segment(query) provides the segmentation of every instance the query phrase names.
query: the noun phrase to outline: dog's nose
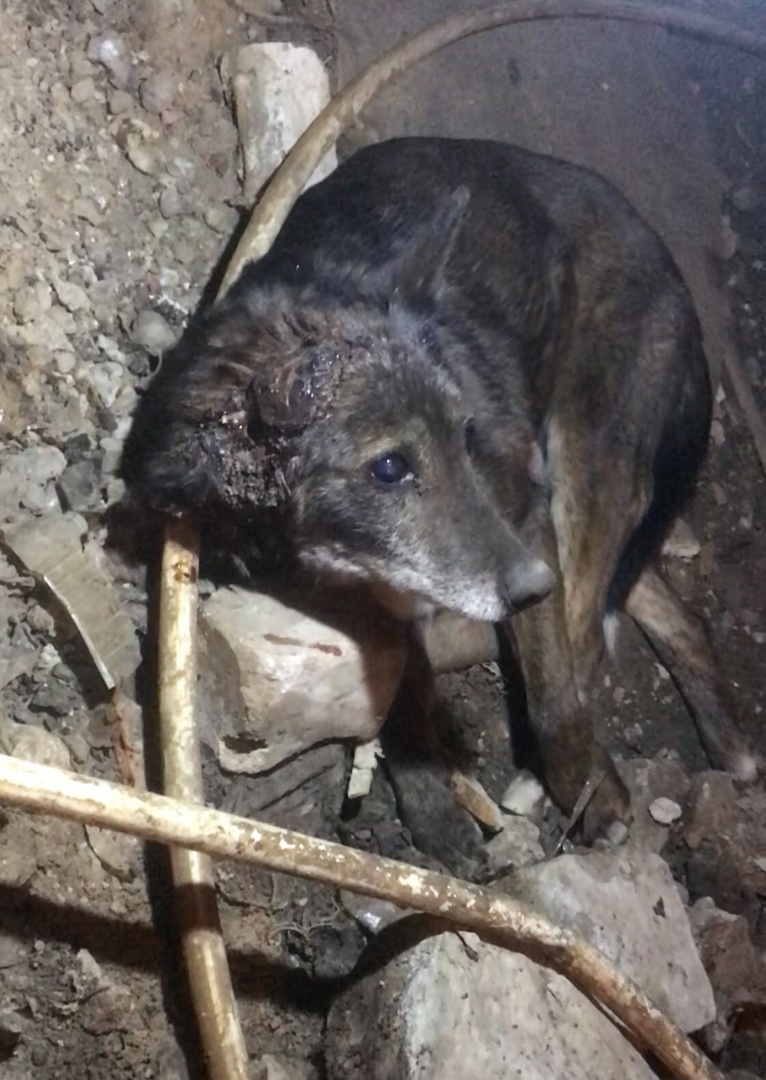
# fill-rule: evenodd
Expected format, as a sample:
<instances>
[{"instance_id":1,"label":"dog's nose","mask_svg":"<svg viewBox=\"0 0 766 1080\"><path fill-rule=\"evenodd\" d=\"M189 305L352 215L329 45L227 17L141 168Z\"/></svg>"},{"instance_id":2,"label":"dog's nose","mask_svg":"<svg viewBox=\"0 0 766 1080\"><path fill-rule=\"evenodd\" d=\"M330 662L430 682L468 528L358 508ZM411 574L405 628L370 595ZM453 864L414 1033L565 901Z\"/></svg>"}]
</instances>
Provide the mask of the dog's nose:
<instances>
[{"instance_id":1,"label":"dog's nose","mask_svg":"<svg viewBox=\"0 0 766 1080\"><path fill-rule=\"evenodd\" d=\"M541 600L550 593L555 582L555 575L546 562L530 554L528 558L514 563L513 567L507 572L501 585L501 595L509 608L509 615Z\"/></svg>"}]
</instances>

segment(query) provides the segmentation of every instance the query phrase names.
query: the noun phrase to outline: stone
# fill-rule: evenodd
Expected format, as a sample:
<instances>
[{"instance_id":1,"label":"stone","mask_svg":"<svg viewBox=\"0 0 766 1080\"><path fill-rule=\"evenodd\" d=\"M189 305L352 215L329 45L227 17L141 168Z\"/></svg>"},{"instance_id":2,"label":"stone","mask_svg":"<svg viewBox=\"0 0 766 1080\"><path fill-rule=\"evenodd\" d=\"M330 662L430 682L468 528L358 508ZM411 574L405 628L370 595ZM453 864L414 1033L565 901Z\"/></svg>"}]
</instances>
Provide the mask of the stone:
<instances>
[{"instance_id":1,"label":"stone","mask_svg":"<svg viewBox=\"0 0 766 1080\"><path fill-rule=\"evenodd\" d=\"M737 1013L750 1008L757 1012L766 1006L766 962L761 951L755 948L750 938L747 922L743 917L719 909L711 898L705 897L696 902L688 913L693 935L713 989L717 1012L716 1018L703 1029L702 1037L705 1048L711 1054L719 1054L728 1041L736 1021Z\"/></svg>"},{"instance_id":2,"label":"stone","mask_svg":"<svg viewBox=\"0 0 766 1080\"><path fill-rule=\"evenodd\" d=\"M559 1077L569 1080L649 1080L655 1075L607 1017L562 976L521 955L484 942L475 933L442 933L422 938L425 920L403 920L378 937L360 974L334 1001L328 1017L327 1044L328 1074L338 1080L508 1080L511 1076L537 1080ZM397 950L394 959L384 964L374 962L384 954L383 941Z\"/></svg>"},{"instance_id":3,"label":"stone","mask_svg":"<svg viewBox=\"0 0 766 1080\"><path fill-rule=\"evenodd\" d=\"M168 70L150 74L141 84L139 92L141 103L147 111L160 114L172 104L178 89L177 81Z\"/></svg>"},{"instance_id":4,"label":"stone","mask_svg":"<svg viewBox=\"0 0 766 1080\"><path fill-rule=\"evenodd\" d=\"M542 820L546 799L545 791L537 778L527 770L520 770L507 787L500 800L501 808L511 814L524 816L537 823Z\"/></svg>"},{"instance_id":5,"label":"stone","mask_svg":"<svg viewBox=\"0 0 766 1080\"><path fill-rule=\"evenodd\" d=\"M95 457L91 456L67 466L59 479L58 489L66 509L79 513L84 513L99 509L102 503L101 488L101 472L99 464Z\"/></svg>"},{"instance_id":6,"label":"stone","mask_svg":"<svg viewBox=\"0 0 766 1080\"><path fill-rule=\"evenodd\" d=\"M37 870L37 852L34 846L30 844L30 836L28 822L22 817L13 817L6 824L0 817L0 887L15 889L26 886Z\"/></svg>"},{"instance_id":7,"label":"stone","mask_svg":"<svg viewBox=\"0 0 766 1080\"><path fill-rule=\"evenodd\" d=\"M177 336L165 319L159 313L149 310L139 312L131 328L131 337L134 343L143 347L153 356L160 356L174 345Z\"/></svg>"},{"instance_id":8,"label":"stone","mask_svg":"<svg viewBox=\"0 0 766 1080\"><path fill-rule=\"evenodd\" d=\"M0 465L0 520L16 517L21 506L33 511L49 510L58 505L54 482L61 474L66 466L66 458L58 448L53 446L31 447L9 456Z\"/></svg>"},{"instance_id":9,"label":"stone","mask_svg":"<svg viewBox=\"0 0 766 1080\"><path fill-rule=\"evenodd\" d=\"M689 817L683 835L692 854L689 863L689 887L698 895L711 895L719 905L727 910L745 914L746 898L766 894L766 792L756 787L743 787L729 774L710 770L695 776L692 785Z\"/></svg>"},{"instance_id":10,"label":"stone","mask_svg":"<svg viewBox=\"0 0 766 1080\"><path fill-rule=\"evenodd\" d=\"M228 717L225 723L210 738L225 769L238 772L261 771L316 743L330 739L353 738L366 741L376 736L396 694L403 671L405 652L402 627L383 615L372 621L364 607L311 608L308 600L299 607L258 592L226 587L213 593L202 605L200 615L204 664L209 675L207 693L227 706L209 705L208 714Z\"/></svg>"},{"instance_id":11,"label":"stone","mask_svg":"<svg viewBox=\"0 0 766 1080\"><path fill-rule=\"evenodd\" d=\"M330 100L329 80L325 67L313 50L281 42L250 44L239 49L236 59L233 83L237 120L245 167L244 199L249 205L297 140ZM326 177L336 166L337 160L334 148L325 157L309 180L308 186Z\"/></svg>"},{"instance_id":12,"label":"stone","mask_svg":"<svg viewBox=\"0 0 766 1080\"><path fill-rule=\"evenodd\" d=\"M668 826L678 819L682 815L682 810L679 804L674 800L664 797L659 797L652 802L648 807L648 811L654 821L659 824Z\"/></svg>"},{"instance_id":13,"label":"stone","mask_svg":"<svg viewBox=\"0 0 766 1080\"><path fill-rule=\"evenodd\" d=\"M105 870L122 881L129 882L135 878L140 864L141 843L136 837L125 834L117 833L96 826L86 825L85 830L89 846Z\"/></svg>"},{"instance_id":14,"label":"stone","mask_svg":"<svg viewBox=\"0 0 766 1080\"><path fill-rule=\"evenodd\" d=\"M179 215L184 212L184 204L178 190L174 185L163 189L158 200L158 205L160 212L164 218L168 219Z\"/></svg>"},{"instance_id":15,"label":"stone","mask_svg":"<svg viewBox=\"0 0 766 1080\"><path fill-rule=\"evenodd\" d=\"M487 841L486 849L489 872L493 875L507 873L512 869L526 866L542 861L545 856L540 840L540 831L537 825L527 817L505 814L502 831Z\"/></svg>"},{"instance_id":16,"label":"stone","mask_svg":"<svg viewBox=\"0 0 766 1080\"><path fill-rule=\"evenodd\" d=\"M668 826L655 820L650 808L658 803L663 806L665 801L684 802L692 785L680 765L666 756L659 754L653 759L631 759L620 763L621 774L630 789L634 819L630 828L628 845L631 850L661 852L668 840Z\"/></svg>"},{"instance_id":17,"label":"stone","mask_svg":"<svg viewBox=\"0 0 766 1080\"><path fill-rule=\"evenodd\" d=\"M522 869L505 879L505 887L517 898L526 900L557 924L568 926L601 950L621 972L634 980L660 1009L685 1032L697 1031L715 1019L716 1012L712 989L696 948L688 920L668 865L658 855L627 850L614 854L595 852L584 855L568 855Z\"/></svg>"},{"instance_id":18,"label":"stone","mask_svg":"<svg viewBox=\"0 0 766 1080\"><path fill-rule=\"evenodd\" d=\"M80 285L72 282L57 280L54 284L56 295L59 301L67 311L74 313L80 311L89 311L91 307L91 303L87 293Z\"/></svg>"},{"instance_id":19,"label":"stone","mask_svg":"<svg viewBox=\"0 0 766 1080\"><path fill-rule=\"evenodd\" d=\"M17 725L15 733L11 740L11 754L15 757L38 764L52 766L67 770L71 768L70 755L67 747L57 736L40 727L29 725Z\"/></svg>"}]
</instances>

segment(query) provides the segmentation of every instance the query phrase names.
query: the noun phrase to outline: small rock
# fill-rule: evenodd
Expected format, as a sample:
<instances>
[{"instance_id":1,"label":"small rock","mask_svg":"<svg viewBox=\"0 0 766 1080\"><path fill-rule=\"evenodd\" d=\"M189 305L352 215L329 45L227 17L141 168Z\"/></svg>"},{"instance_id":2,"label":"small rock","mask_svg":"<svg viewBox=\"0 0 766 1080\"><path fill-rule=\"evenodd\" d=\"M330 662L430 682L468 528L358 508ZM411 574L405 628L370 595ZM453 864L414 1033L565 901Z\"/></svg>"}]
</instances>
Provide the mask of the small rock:
<instances>
[{"instance_id":1,"label":"small rock","mask_svg":"<svg viewBox=\"0 0 766 1080\"><path fill-rule=\"evenodd\" d=\"M142 106L149 112L160 114L172 104L177 91L177 82L169 71L162 71L148 76L142 83L140 89L140 98Z\"/></svg>"},{"instance_id":2,"label":"small rock","mask_svg":"<svg viewBox=\"0 0 766 1080\"><path fill-rule=\"evenodd\" d=\"M208 207L203 214L203 218L207 226L214 232L220 235L227 235L232 232L238 220L238 215L233 209L225 207Z\"/></svg>"},{"instance_id":3,"label":"small rock","mask_svg":"<svg viewBox=\"0 0 766 1080\"><path fill-rule=\"evenodd\" d=\"M317 1073L311 1065L304 1061L292 1061L283 1057L278 1058L270 1054L264 1054L254 1067L254 1075L257 1080L315 1080Z\"/></svg>"},{"instance_id":4,"label":"small rock","mask_svg":"<svg viewBox=\"0 0 766 1080\"><path fill-rule=\"evenodd\" d=\"M181 215L184 211L183 201L178 191L175 187L167 187L161 192L158 203L160 212L164 218L169 219Z\"/></svg>"},{"instance_id":5,"label":"small rock","mask_svg":"<svg viewBox=\"0 0 766 1080\"><path fill-rule=\"evenodd\" d=\"M16 647L12 645L2 645L0 649L0 690L22 675L30 675L34 669L38 656L37 652L28 647Z\"/></svg>"},{"instance_id":6,"label":"small rock","mask_svg":"<svg viewBox=\"0 0 766 1080\"><path fill-rule=\"evenodd\" d=\"M103 219L102 212L93 199L82 197L77 197L72 204L72 210L75 216L86 221L94 226L100 226Z\"/></svg>"},{"instance_id":7,"label":"small rock","mask_svg":"<svg viewBox=\"0 0 766 1080\"><path fill-rule=\"evenodd\" d=\"M57 296L61 304L70 312L85 311L89 311L91 307L90 299L84 289L75 283L58 280L54 284L54 288Z\"/></svg>"},{"instance_id":8,"label":"small rock","mask_svg":"<svg viewBox=\"0 0 766 1080\"><path fill-rule=\"evenodd\" d=\"M14 1055L24 1033L24 1024L18 1013L9 1008L1 1008L0 1013L0 1061L5 1061Z\"/></svg>"},{"instance_id":9,"label":"small rock","mask_svg":"<svg viewBox=\"0 0 766 1080\"><path fill-rule=\"evenodd\" d=\"M87 77L75 83L72 87L70 93L72 100L78 104L84 104L95 99L97 95L97 89L93 78Z\"/></svg>"},{"instance_id":10,"label":"small rock","mask_svg":"<svg viewBox=\"0 0 766 1080\"><path fill-rule=\"evenodd\" d=\"M51 446L28 448L7 458L0 466L0 518L10 516L21 506L36 512L58 508L58 503L54 483L66 466L66 459L58 448Z\"/></svg>"},{"instance_id":11,"label":"small rock","mask_svg":"<svg viewBox=\"0 0 766 1080\"><path fill-rule=\"evenodd\" d=\"M149 310L144 310L138 314L131 328L131 337L134 343L144 347L151 356L160 356L174 345L176 341L176 334L165 320L159 313Z\"/></svg>"},{"instance_id":12,"label":"small rock","mask_svg":"<svg viewBox=\"0 0 766 1080\"><path fill-rule=\"evenodd\" d=\"M85 373L88 381L103 405L108 409L113 406L123 386L125 379L125 371L122 365L116 362L107 360L102 363L86 368Z\"/></svg>"},{"instance_id":13,"label":"small rock","mask_svg":"<svg viewBox=\"0 0 766 1080\"><path fill-rule=\"evenodd\" d=\"M114 1031L124 1031L133 1025L134 998L127 992L107 985L85 1000L78 1011L78 1020L84 1030L92 1035L105 1035Z\"/></svg>"},{"instance_id":14,"label":"small rock","mask_svg":"<svg viewBox=\"0 0 766 1080\"><path fill-rule=\"evenodd\" d=\"M62 375L70 374L75 369L77 361L76 355L72 352L59 350L54 353L54 362L57 369Z\"/></svg>"},{"instance_id":15,"label":"small rock","mask_svg":"<svg viewBox=\"0 0 766 1080\"><path fill-rule=\"evenodd\" d=\"M105 33L91 39L88 48L88 59L102 64L107 70L112 84L119 89L124 89L129 83L131 72L131 66L128 50L121 38L113 34Z\"/></svg>"},{"instance_id":16,"label":"small rock","mask_svg":"<svg viewBox=\"0 0 766 1080\"><path fill-rule=\"evenodd\" d=\"M513 869L524 867L543 861L545 855L540 840L540 831L537 825L526 817L513 815L505 817L502 831L490 839L486 845L488 869L493 876L508 872Z\"/></svg>"},{"instance_id":17,"label":"small rock","mask_svg":"<svg viewBox=\"0 0 766 1080\"><path fill-rule=\"evenodd\" d=\"M27 951L25 945L15 937L9 933L0 932L0 970L6 969L21 963L26 959Z\"/></svg>"},{"instance_id":18,"label":"small rock","mask_svg":"<svg viewBox=\"0 0 766 1080\"><path fill-rule=\"evenodd\" d=\"M81 514L101 508L102 503L101 488L101 471L99 463L93 456L84 460L68 465L59 479L58 488L65 508Z\"/></svg>"},{"instance_id":19,"label":"small rock","mask_svg":"<svg viewBox=\"0 0 766 1080\"><path fill-rule=\"evenodd\" d=\"M155 148L146 143L136 132L129 132L125 138L124 152L127 159L140 173L150 176L156 175L160 170L160 160Z\"/></svg>"},{"instance_id":20,"label":"small rock","mask_svg":"<svg viewBox=\"0 0 766 1080\"><path fill-rule=\"evenodd\" d=\"M26 616L26 620L29 627L34 631L44 634L48 636L52 635L55 629L55 621L53 617L46 609L36 603L28 609Z\"/></svg>"},{"instance_id":21,"label":"small rock","mask_svg":"<svg viewBox=\"0 0 766 1080\"><path fill-rule=\"evenodd\" d=\"M69 751L61 739L42 728L34 726L19 725L11 746L12 756L34 763L53 766L67 770L71 768Z\"/></svg>"},{"instance_id":22,"label":"small rock","mask_svg":"<svg viewBox=\"0 0 766 1080\"><path fill-rule=\"evenodd\" d=\"M37 870L37 854L30 840L29 823L21 818L15 818L0 827L0 886L12 889L22 888L27 885Z\"/></svg>"},{"instance_id":23,"label":"small rock","mask_svg":"<svg viewBox=\"0 0 766 1080\"><path fill-rule=\"evenodd\" d=\"M90 746L86 738L81 734L77 732L73 732L66 736L64 740L69 750L71 757L76 764L84 764L88 759L90 755Z\"/></svg>"},{"instance_id":24,"label":"small rock","mask_svg":"<svg viewBox=\"0 0 766 1080\"><path fill-rule=\"evenodd\" d=\"M114 89L108 96L108 105L109 111L112 116L119 116L128 112L133 108L135 103L131 94L124 90L118 89Z\"/></svg>"},{"instance_id":25,"label":"small rock","mask_svg":"<svg viewBox=\"0 0 766 1080\"><path fill-rule=\"evenodd\" d=\"M682 812L681 808L678 803L673 800L666 797L660 797L652 802L647 810L655 822L664 825L670 825L680 817Z\"/></svg>"},{"instance_id":26,"label":"small rock","mask_svg":"<svg viewBox=\"0 0 766 1080\"><path fill-rule=\"evenodd\" d=\"M380 900L341 890L339 898L343 907L369 935L376 935L389 926L412 913L411 909L406 909L387 901Z\"/></svg>"},{"instance_id":27,"label":"small rock","mask_svg":"<svg viewBox=\"0 0 766 1080\"><path fill-rule=\"evenodd\" d=\"M125 834L116 833L86 824L85 829L89 845L105 870L122 881L128 882L134 880L139 867L141 847L138 838Z\"/></svg>"},{"instance_id":28,"label":"small rock","mask_svg":"<svg viewBox=\"0 0 766 1080\"><path fill-rule=\"evenodd\" d=\"M44 314L50 310L52 303L52 296L50 287L41 280L19 290L14 298L14 313L19 322L24 324L37 322Z\"/></svg>"},{"instance_id":29,"label":"small rock","mask_svg":"<svg viewBox=\"0 0 766 1080\"><path fill-rule=\"evenodd\" d=\"M508 786L500 801L500 807L509 813L526 817L538 824L542 819L546 798L544 789L535 776L527 770L520 770Z\"/></svg>"}]
</instances>

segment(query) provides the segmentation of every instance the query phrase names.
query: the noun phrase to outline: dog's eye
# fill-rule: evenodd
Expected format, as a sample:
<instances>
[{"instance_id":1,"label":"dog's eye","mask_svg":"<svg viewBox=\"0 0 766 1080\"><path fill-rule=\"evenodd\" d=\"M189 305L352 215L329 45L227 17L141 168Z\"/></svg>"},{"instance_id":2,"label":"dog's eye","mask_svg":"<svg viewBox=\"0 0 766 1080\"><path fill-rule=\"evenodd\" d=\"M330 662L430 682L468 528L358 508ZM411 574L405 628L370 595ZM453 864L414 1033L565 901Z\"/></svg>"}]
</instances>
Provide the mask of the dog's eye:
<instances>
[{"instance_id":1,"label":"dog's eye","mask_svg":"<svg viewBox=\"0 0 766 1080\"><path fill-rule=\"evenodd\" d=\"M400 452L390 452L375 460L370 463L370 471L375 479L386 484L397 484L408 478L412 477L413 472L407 459Z\"/></svg>"},{"instance_id":2,"label":"dog's eye","mask_svg":"<svg viewBox=\"0 0 766 1080\"><path fill-rule=\"evenodd\" d=\"M466 451L470 455L475 451L477 440L476 424L474 419L469 419L465 421L463 428L464 442Z\"/></svg>"}]
</instances>

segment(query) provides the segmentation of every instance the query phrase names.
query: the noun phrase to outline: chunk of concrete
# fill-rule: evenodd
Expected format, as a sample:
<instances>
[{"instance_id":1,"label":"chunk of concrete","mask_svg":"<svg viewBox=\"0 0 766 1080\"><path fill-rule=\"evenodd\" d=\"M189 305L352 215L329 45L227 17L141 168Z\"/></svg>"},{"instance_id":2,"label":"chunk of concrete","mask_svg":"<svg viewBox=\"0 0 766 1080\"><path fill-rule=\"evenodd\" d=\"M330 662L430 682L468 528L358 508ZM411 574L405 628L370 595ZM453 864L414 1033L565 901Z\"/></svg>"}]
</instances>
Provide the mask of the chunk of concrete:
<instances>
[{"instance_id":1,"label":"chunk of concrete","mask_svg":"<svg viewBox=\"0 0 766 1080\"><path fill-rule=\"evenodd\" d=\"M377 734L397 692L405 661L404 629L382 613L376 618L365 605L309 610L258 592L226 587L213 593L201 606L203 688L200 695L201 725L211 746L216 747L221 765L229 771L255 773L270 769L305 748L329 739L354 738L367 742Z\"/></svg>"},{"instance_id":2,"label":"chunk of concrete","mask_svg":"<svg viewBox=\"0 0 766 1080\"><path fill-rule=\"evenodd\" d=\"M528 1080L548 1080L555 1076L571 1080L649 1080L655 1075L607 1017L565 978L521 955L484 942L476 934L445 932L409 943L383 968L373 960L366 972L336 998L328 1016L327 1063L330 1080L505 1080L518 1076ZM408 928L423 921L406 920L388 930L388 955L395 939L406 939Z\"/></svg>"},{"instance_id":3,"label":"chunk of concrete","mask_svg":"<svg viewBox=\"0 0 766 1080\"><path fill-rule=\"evenodd\" d=\"M233 84L239 132L245 167L244 195L246 202L251 203L265 183L309 125L330 101L330 88L327 72L314 50L281 42L250 44L239 49L236 57ZM337 165L336 152L332 149L318 166L307 185L311 186L331 173Z\"/></svg>"},{"instance_id":4,"label":"chunk of concrete","mask_svg":"<svg viewBox=\"0 0 766 1080\"><path fill-rule=\"evenodd\" d=\"M695 944L687 915L667 863L653 853L623 851L615 855L595 852L584 855L565 855L550 862L523 868L504 880L504 887L515 896L526 900L557 924L568 926L596 946L613 961L620 972L634 980L652 1001L685 1032L697 1031L715 1019L716 1009L712 989Z\"/></svg>"}]
</instances>

